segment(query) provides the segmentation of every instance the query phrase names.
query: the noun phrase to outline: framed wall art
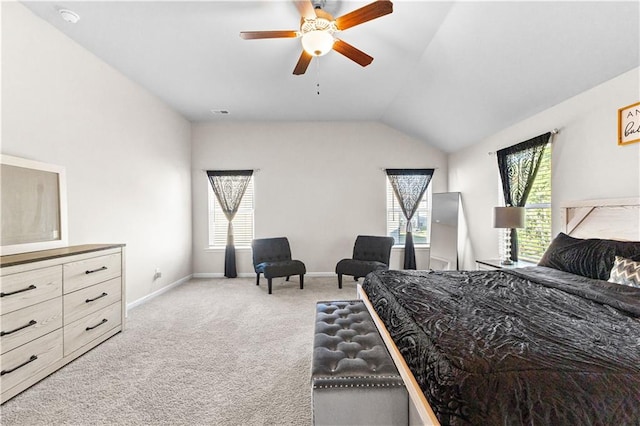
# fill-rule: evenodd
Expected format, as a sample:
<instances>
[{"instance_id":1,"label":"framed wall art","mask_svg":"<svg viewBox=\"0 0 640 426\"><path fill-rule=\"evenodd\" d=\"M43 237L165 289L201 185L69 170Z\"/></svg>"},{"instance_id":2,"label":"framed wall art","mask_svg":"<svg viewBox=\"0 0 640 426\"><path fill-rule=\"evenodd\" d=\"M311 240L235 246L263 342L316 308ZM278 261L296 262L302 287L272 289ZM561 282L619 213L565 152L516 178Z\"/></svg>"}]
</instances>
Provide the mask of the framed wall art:
<instances>
[{"instance_id":1,"label":"framed wall art","mask_svg":"<svg viewBox=\"0 0 640 426\"><path fill-rule=\"evenodd\" d=\"M618 145L623 145L636 142L640 142L640 102L618 109Z\"/></svg>"}]
</instances>

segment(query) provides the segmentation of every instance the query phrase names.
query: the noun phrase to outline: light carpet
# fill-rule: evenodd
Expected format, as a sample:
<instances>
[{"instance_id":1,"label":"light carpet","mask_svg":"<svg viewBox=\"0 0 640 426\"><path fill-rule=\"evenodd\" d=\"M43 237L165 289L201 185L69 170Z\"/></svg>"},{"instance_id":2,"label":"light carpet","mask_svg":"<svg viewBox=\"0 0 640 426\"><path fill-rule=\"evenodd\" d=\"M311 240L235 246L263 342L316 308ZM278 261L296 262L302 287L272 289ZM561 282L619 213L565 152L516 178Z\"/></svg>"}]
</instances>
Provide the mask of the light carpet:
<instances>
[{"instance_id":1,"label":"light carpet","mask_svg":"<svg viewBox=\"0 0 640 426\"><path fill-rule=\"evenodd\" d=\"M265 279L258 288L253 278L221 279L194 279L129 311L125 330L6 403L0 409L2 425L42 425L46 424L107 425L306 425L312 424L310 376L316 301L325 300L348 300L356 298L356 283L346 279L342 290L338 290L336 277L306 277L304 290L300 290L298 280L292 277L290 282L274 278L273 295L267 295Z\"/></svg>"}]
</instances>

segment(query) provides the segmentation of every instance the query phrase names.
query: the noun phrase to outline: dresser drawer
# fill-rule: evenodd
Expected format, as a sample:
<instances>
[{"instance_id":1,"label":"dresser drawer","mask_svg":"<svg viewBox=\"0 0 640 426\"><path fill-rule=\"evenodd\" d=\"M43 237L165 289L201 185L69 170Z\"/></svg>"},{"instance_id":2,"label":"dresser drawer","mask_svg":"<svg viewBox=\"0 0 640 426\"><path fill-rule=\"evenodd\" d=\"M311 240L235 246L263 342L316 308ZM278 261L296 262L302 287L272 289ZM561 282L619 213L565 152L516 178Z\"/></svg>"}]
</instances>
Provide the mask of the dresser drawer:
<instances>
[{"instance_id":1,"label":"dresser drawer","mask_svg":"<svg viewBox=\"0 0 640 426\"><path fill-rule=\"evenodd\" d=\"M121 321L122 307L121 303L117 302L97 312L90 314L83 318L65 326L64 329L64 340L65 344L64 351L64 355L66 356L88 343L98 338L110 330L121 325Z\"/></svg>"},{"instance_id":2,"label":"dresser drawer","mask_svg":"<svg viewBox=\"0 0 640 426\"><path fill-rule=\"evenodd\" d=\"M109 255L96 257L74 262L66 263L63 268L64 286L64 292L65 294L105 281L121 276L121 254L117 253Z\"/></svg>"},{"instance_id":3,"label":"dresser drawer","mask_svg":"<svg viewBox=\"0 0 640 426\"><path fill-rule=\"evenodd\" d=\"M62 266L58 265L51 267L27 271L3 276L0 282L0 312L4 314L39 303L62 295Z\"/></svg>"},{"instance_id":4,"label":"dresser drawer","mask_svg":"<svg viewBox=\"0 0 640 426\"><path fill-rule=\"evenodd\" d=\"M61 359L63 354L62 328L54 331L2 355L1 360L1 366L2 372L0 376L0 386L4 392L30 377L34 374Z\"/></svg>"},{"instance_id":5,"label":"dresser drawer","mask_svg":"<svg viewBox=\"0 0 640 426\"><path fill-rule=\"evenodd\" d=\"M1 320L0 347L3 354L35 339L62 327L62 299L59 297L26 308L2 315Z\"/></svg>"},{"instance_id":6,"label":"dresser drawer","mask_svg":"<svg viewBox=\"0 0 640 426\"><path fill-rule=\"evenodd\" d=\"M75 292L64 295L64 321L65 325L75 321L87 315L100 310L116 302L120 301L121 297L121 278L119 277L108 281L91 286Z\"/></svg>"}]
</instances>

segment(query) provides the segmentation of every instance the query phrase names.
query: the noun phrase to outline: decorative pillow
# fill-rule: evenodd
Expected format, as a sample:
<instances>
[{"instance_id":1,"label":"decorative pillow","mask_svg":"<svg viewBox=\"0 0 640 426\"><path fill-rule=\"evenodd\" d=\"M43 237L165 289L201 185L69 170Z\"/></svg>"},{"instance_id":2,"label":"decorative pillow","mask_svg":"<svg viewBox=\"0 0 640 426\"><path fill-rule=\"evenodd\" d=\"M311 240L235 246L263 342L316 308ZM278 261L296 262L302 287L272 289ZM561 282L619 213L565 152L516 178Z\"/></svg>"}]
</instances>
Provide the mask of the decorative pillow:
<instances>
[{"instance_id":1,"label":"decorative pillow","mask_svg":"<svg viewBox=\"0 0 640 426\"><path fill-rule=\"evenodd\" d=\"M623 241L600 239L579 239L560 233L551 243L537 265L545 266L590 278L604 280L609 279L616 255L635 261L640 261L640 242Z\"/></svg>"},{"instance_id":2,"label":"decorative pillow","mask_svg":"<svg viewBox=\"0 0 640 426\"><path fill-rule=\"evenodd\" d=\"M640 288L640 262L632 261L634 260L624 258L620 256L615 256L614 266L611 271L609 280L607 281L611 282Z\"/></svg>"}]
</instances>

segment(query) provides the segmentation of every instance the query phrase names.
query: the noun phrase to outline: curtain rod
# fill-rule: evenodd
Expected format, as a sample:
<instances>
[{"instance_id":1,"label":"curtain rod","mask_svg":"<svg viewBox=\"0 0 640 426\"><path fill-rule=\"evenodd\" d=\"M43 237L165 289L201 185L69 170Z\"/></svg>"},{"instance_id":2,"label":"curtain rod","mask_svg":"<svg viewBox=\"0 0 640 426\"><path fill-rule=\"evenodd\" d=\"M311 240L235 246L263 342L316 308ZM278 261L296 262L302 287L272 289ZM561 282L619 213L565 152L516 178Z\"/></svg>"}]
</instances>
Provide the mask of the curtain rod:
<instances>
[{"instance_id":1,"label":"curtain rod","mask_svg":"<svg viewBox=\"0 0 640 426\"><path fill-rule=\"evenodd\" d=\"M242 170L251 170L255 173L259 172L261 170L259 169L250 169L252 168L242 169L237 168L231 169L222 169L211 168L207 169L202 169L200 170L205 172L210 171L223 171Z\"/></svg>"},{"instance_id":2,"label":"curtain rod","mask_svg":"<svg viewBox=\"0 0 640 426\"><path fill-rule=\"evenodd\" d=\"M559 129L555 128L554 129L550 131L550 132L552 136L558 134L560 132ZM488 152L488 155L495 155L496 153L495 151L492 151Z\"/></svg>"},{"instance_id":3,"label":"curtain rod","mask_svg":"<svg viewBox=\"0 0 640 426\"><path fill-rule=\"evenodd\" d=\"M430 169L437 170L440 168L438 167L395 167L395 169L405 169L403 168L410 169ZM384 168L385 167L381 168L380 169L380 170L386 173L387 169L394 169L394 167L390 167Z\"/></svg>"}]
</instances>

